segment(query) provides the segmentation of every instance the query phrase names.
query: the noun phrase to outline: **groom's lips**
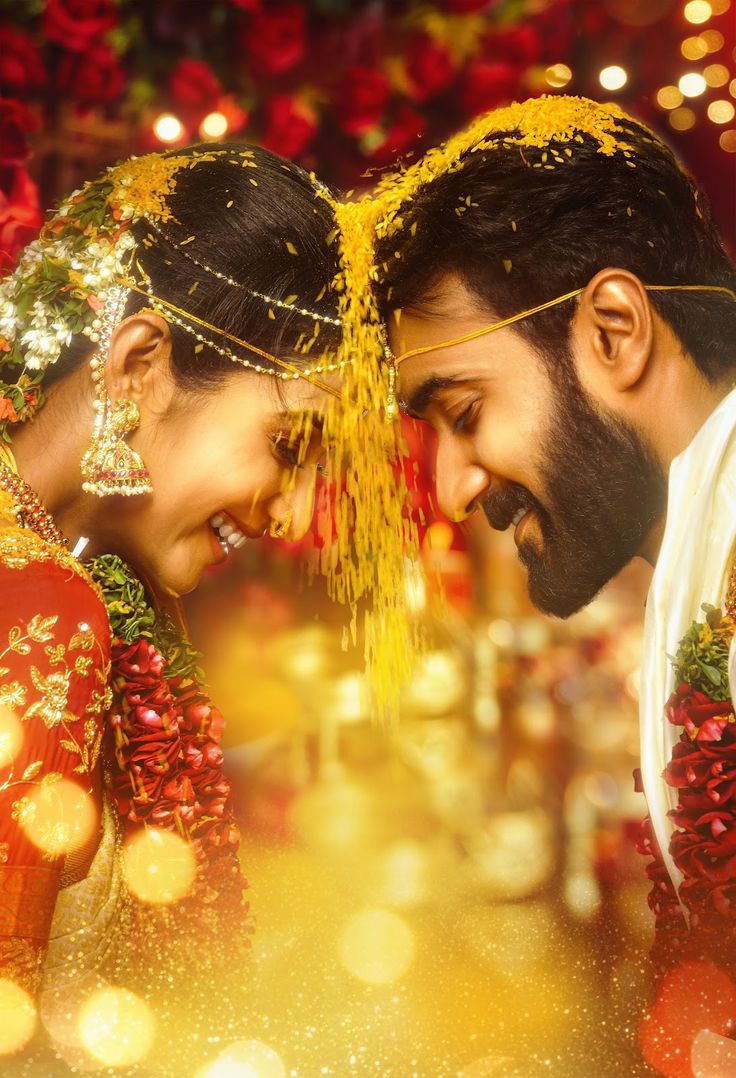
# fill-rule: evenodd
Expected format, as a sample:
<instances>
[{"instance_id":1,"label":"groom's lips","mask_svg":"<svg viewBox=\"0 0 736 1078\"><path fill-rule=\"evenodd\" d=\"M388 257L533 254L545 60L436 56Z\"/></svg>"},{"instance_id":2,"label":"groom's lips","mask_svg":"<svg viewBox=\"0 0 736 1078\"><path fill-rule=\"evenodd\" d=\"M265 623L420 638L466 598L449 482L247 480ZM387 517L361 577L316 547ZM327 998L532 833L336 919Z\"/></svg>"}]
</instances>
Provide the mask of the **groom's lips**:
<instances>
[{"instance_id":1,"label":"groom's lips","mask_svg":"<svg viewBox=\"0 0 736 1078\"><path fill-rule=\"evenodd\" d=\"M517 547L521 545L526 531L534 516L534 512L530 509L525 511L516 525L514 535L514 540Z\"/></svg>"},{"instance_id":2,"label":"groom's lips","mask_svg":"<svg viewBox=\"0 0 736 1078\"><path fill-rule=\"evenodd\" d=\"M532 508L527 497L521 497L517 494L510 491L499 491L489 495L484 499L482 507L485 515L492 527L499 531L505 531L514 523L520 524L519 514L522 513L528 516Z\"/></svg>"}]
</instances>

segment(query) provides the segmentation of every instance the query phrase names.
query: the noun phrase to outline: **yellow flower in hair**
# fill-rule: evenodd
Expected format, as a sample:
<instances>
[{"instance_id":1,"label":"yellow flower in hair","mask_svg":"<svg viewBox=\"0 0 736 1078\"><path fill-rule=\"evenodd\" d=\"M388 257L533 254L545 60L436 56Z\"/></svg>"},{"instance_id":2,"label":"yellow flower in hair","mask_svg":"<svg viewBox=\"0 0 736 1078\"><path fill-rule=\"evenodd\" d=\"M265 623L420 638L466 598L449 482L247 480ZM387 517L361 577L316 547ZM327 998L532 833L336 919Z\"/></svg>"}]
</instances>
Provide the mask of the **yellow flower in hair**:
<instances>
[{"instance_id":1,"label":"yellow flower in hair","mask_svg":"<svg viewBox=\"0 0 736 1078\"><path fill-rule=\"evenodd\" d=\"M165 155L154 153L128 160L110 170L108 178L112 185L109 200L121 222L143 217L162 222L168 222L173 215L167 201L176 187L176 174L182 169L195 167L202 162L215 160L220 151L214 151L189 156L177 155Z\"/></svg>"}]
</instances>

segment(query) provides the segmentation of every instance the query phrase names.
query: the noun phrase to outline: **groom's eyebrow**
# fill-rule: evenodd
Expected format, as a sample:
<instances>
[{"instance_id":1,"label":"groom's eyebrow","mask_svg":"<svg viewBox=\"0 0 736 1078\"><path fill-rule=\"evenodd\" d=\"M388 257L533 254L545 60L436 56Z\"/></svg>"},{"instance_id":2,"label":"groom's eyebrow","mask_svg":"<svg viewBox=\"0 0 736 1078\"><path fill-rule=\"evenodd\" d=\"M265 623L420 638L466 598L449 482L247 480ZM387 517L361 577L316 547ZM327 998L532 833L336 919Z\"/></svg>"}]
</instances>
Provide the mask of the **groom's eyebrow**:
<instances>
[{"instance_id":1,"label":"groom's eyebrow","mask_svg":"<svg viewBox=\"0 0 736 1078\"><path fill-rule=\"evenodd\" d=\"M409 398L400 397L399 402L403 410L412 418L421 419L423 413L432 402L437 393L447 388L464 384L470 379L453 376L447 377L431 376L420 383Z\"/></svg>"}]
</instances>

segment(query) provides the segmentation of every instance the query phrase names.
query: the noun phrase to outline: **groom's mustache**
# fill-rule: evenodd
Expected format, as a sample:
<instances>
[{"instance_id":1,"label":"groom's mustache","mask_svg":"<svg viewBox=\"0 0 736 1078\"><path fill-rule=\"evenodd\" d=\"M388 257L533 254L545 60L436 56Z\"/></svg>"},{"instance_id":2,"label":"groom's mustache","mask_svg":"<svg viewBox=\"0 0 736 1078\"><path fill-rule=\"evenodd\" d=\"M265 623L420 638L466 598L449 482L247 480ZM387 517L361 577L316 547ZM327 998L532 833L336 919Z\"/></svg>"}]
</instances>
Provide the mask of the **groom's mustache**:
<instances>
[{"instance_id":1,"label":"groom's mustache","mask_svg":"<svg viewBox=\"0 0 736 1078\"><path fill-rule=\"evenodd\" d=\"M506 483L501 486L491 488L482 501L481 506L486 517L493 528L500 531L505 531L511 524L518 511L533 509L538 511L542 508L536 498L524 487L515 483Z\"/></svg>"}]
</instances>

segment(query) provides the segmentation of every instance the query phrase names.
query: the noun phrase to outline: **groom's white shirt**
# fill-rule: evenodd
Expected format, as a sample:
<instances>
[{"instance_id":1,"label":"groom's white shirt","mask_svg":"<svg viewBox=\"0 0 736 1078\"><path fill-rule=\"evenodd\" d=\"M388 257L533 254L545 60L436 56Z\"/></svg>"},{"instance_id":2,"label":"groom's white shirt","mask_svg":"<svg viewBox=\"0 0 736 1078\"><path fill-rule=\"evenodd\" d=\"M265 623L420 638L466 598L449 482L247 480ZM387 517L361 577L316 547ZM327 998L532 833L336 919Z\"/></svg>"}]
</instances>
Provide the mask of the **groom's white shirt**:
<instances>
[{"instance_id":1,"label":"groom's white shirt","mask_svg":"<svg viewBox=\"0 0 736 1078\"><path fill-rule=\"evenodd\" d=\"M647 600L640 695L641 770L645 794L654 832L665 864L677 889L683 877L670 857L669 844L674 826L666 814L677 804L677 791L667 785L662 776L680 732L665 719L665 704L674 687L674 673L670 657L675 655L680 641L694 620L701 620L702 603L719 604L724 598L736 542L736 389L717 406L686 449L673 462L670 468L666 528ZM730 671L736 666L733 649ZM732 677L731 690L736 689L736 680Z\"/></svg>"}]
</instances>

